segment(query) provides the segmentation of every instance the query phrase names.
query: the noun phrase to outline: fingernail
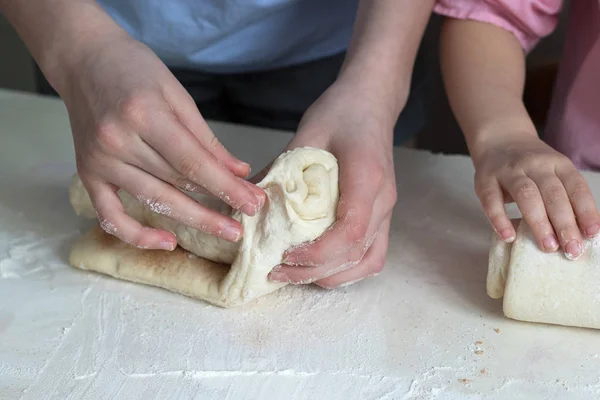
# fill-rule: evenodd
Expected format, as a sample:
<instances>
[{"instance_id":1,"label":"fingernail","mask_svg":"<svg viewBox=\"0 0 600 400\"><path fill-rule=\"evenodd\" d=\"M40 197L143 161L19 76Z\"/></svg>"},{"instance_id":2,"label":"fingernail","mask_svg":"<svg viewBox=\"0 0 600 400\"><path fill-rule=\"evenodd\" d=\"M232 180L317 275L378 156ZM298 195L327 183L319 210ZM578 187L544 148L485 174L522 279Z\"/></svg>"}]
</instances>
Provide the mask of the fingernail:
<instances>
[{"instance_id":1,"label":"fingernail","mask_svg":"<svg viewBox=\"0 0 600 400\"><path fill-rule=\"evenodd\" d=\"M271 281L286 283L289 283L290 281L289 277L284 273L276 270L274 270L270 272L268 276Z\"/></svg>"},{"instance_id":2,"label":"fingernail","mask_svg":"<svg viewBox=\"0 0 600 400\"><path fill-rule=\"evenodd\" d=\"M592 238L593 237L600 231L600 227L599 225L594 223L595 224L592 224L585 229L585 233L588 238Z\"/></svg>"},{"instance_id":3,"label":"fingernail","mask_svg":"<svg viewBox=\"0 0 600 400\"><path fill-rule=\"evenodd\" d=\"M241 211L245 214L250 216L254 216L255 215L257 211L257 207L256 205L251 203L247 203L241 207Z\"/></svg>"},{"instance_id":4,"label":"fingernail","mask_svg":"<svg viewBox=\"0 0 600 400\"><path fill-rule=\"evenodd\" d=\"M220 234L222 238L231 242L238 242L241 236L241 231L238 227L234 226L228 226L223 229Z\"/></svg>"},{"instance_id":5,"label":"fingernail","mask_svg":"<svg viewBox=\"0 0 600 400\"><path fill-rule=\"evenodd\" d=\"M502 240L508 243L512 243L514 241L515 237L515 236L512 230L508 228L504 229L499 233L502 239Z\"/></svg>"},{"instance_id":6,"label":"fingernail","mask_svg":"<svg viewBox=\"0 0 600 400\"><path fill-rule=\"evenodd\" d=\"M575 260L581 256L582 252L582 248L581 243L575 240L568 242L565 248L565 256L570 260Z\"/></svg>"},{"instance_id":7,"label":"fingernail","mask_svg":"<svg viewBox=\"0 0 600 400\"><path fill-rule=\"evenodd\" d=\"M547 236L543 241L543 246L545 251L549 251L552 252L557 250L559 246L558 242L554 236Z\"/></svg>"},{"instance_id":8,"label":"fingernail","mask_svg":"<svg viewBox=\"0 0 600 400\"><path fill-rule=\"evenodd\" d=\"M172 242L168 241L161 241L159 244L159 248L163 250L172 251L174 250L176 246L177 245Z\"/></svg>"}]
</instances>

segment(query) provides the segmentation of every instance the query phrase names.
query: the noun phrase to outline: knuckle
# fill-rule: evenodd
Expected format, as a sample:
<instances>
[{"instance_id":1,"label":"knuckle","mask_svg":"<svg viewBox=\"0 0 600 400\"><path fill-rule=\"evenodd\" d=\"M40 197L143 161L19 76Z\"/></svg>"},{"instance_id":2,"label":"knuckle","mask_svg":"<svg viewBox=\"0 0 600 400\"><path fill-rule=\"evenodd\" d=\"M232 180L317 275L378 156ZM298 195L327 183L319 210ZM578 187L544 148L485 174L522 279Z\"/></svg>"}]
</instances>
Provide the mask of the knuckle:
<instances>
[{"instance_id":1,"label":"knuckle","mask_svg":"<svg viewBox=\"0 0 600 400\"><path fill-rule=\"evenodd\" d=\"M498 196L496 191L491 188L486 188L479 191L476 191L476 193L481 202L484 207L484 208L488 209L492 207L498 200Z\"/></svg>"},{"instance_id":2,"label":"knuckle","mask_svg":"<svg viewBox=\"0 0 600 400\"><path fill-rule=\"evenodd\" d=\"M180 160L177 166L177 170L186 178L196 181L197 177L202 176L203 167L203 163L196 157L188 155L184 155Z\"/></svg>"},{"instance_id":3,"label":"knuckle","mask_svg":"<svg viewBox=\"0 0 600 400\"><path fill-rule=\"evenodd\" d=\"M105 151L111 154L119 153L124 147L124 142L119 130L116 124L111 122L106 121L102 121L96 126L95 131L97 141L101 148Z\"/></svg>"},{"instance_id":4,"label":"knuckle","mask_svg":"<svg viewBox=\"0 0 600 400\"><path fill-rule=\"evenodd\" d=\"M384 189L382 194L386 204L388 204L390 209L394 207L397 202L398 198L397 189L395 184L391 185L385 185Z\"/></svg>"},{"instance_id":5,"label":"knuckle","mask_svg":"<svg viewBox=\"0 0 600 400\"><path fill-rule=\"evenodd\" d=\"M553 232L551 225L547 221L545 217L534 217L528 219L527 223L531 226L532 231L544 236Z\"/></svg>"},{"instance_id":6,"label":"knuckle","mask_svg":"<svg viewBox=\"0 0 600 400\"><path fill-rule=\"evenodd\" d=\"M372 263L369 269L370 274L378 274L382 272L385 266L386 260L385 256L380 256L375 259Z\"/></svg>"},{"instance_id":7,"label":"knuckle","mask_svg":"<svg viewBox=\"0 0 600 400\"><path fill-rule=\"evenodd\" d=\"M380 163L374 160L370 160L365 163L363 170L367 173L368 182L372 185L379 187L381 187L383 183L385 174L385 170L384 166Z\"/></svg>"},{"instance_id":8,"label":"knuckle","mask_svg":"<svg viewBox=\"0 0 600 400\"><path fill-rule=\"evenodd\" d=\"M207 145L207 150L211 151L212 152L222 147L220 142L216 135L212 135Z\"/></svg>"},{"instance_id":9,"label":"knuckle","mask_svg":"<svg viewBox=\"0 0 600 400\"><path fill-rule=\"evenodd\" d=\"M368 227L368 223L361 221L360 222L356 222L348 225L346 231L346 236L351 243L359 242L365 239Z\"/></svg>"},{"instance_id":10,"label":"knuckle","mask_svg":"<svg viewBox=\"0 0 600 400\"><path fill-rule=\"evenodd\" d=\"M539 160L539 156L534 152L530 151L527 151L514 158L509 161L508 166L511 169L526 169L530 168L535 167Z\"/></svg>"},{"instance_id":11,"label":"knuckle","mask_svg":"<svg viewBox=\"0 0 600 400\"><path fill-rule=\"evenodd\" d=\"M551 205L555 204L560 201L564 189L559 185L553 184L543 189L541 194L546 204Z\"/></svg>"},{"instance_id":12,"label":"knuckle","mask_svg":"<svg viewBox=\"0 0 600 400\"><path fill-rule=\"evenodd\" d=\"M580 177L576 178L572 185L570 189L570 198L574 200L578 200L583 198L587 198L590 194L590 190L588 185L584 178L580 176Z\"/></svg>"},{"instance_id":13,"label":"knuckle","mask_svg":"<svg viewBox=\"0 0 600 400\"><path fill-rule=\"evenodd\" d=\"M538 193L538 189L536 185L532 181L528 179L519 179L513 184L514 197L522 201L528 201L535 198Z\"/></svg>"},{"instance_id":14,"label":"knuckle","mask_svg":"<svg viewBox=\"0 0 600 400\"><path fill-rule=\"evenodd\" d=\"M143 93L134 93L122 100L119 105L119 117L123 120L134 126L139 128L144 126L147 124L148 118L147 95Z\"/></svg>"}]
</instances>

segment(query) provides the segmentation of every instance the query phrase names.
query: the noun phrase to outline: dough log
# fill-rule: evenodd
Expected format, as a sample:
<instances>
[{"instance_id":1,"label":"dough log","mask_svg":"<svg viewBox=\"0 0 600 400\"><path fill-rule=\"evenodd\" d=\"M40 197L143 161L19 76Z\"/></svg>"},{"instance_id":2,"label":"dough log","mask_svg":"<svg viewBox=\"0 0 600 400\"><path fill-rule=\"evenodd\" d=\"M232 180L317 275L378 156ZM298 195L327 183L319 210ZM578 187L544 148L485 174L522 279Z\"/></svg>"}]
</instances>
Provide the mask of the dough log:
<instances>
[{"instance_id":1,"label":"dough log","mask_svg":"<svg viewBox=\"0 0 600 400\"><path fill-rule=\"evenodd\" d=\"M505 244L495 234L490 249L487 282L487 294L493 298L503 298L503 309L505 316L516 320L600 329L600 237L585 242L583 255L576 261L568 260L561 252L544 253L537 247L531 231L525 221L519 221L516 238L512 244Z\"/></svg>"},{"instance_id":2,"label":"dough log","mask_svg":"<svg viewBox=\"0 0 600 400\"><path fill-rule=\"evenodd\" d=\"M178 293L224 307L238 306L285 286L285 284L270 281L267 277L272 268L280 264L284 252L291 247L315 239L334 223L339 195L337 159L325 150L309 148L298 148L283 154L274 162L269 172L258 185L266 191L268 201L253 218L233 210L219 201L205 196L194 196L197 201L241 221L245 234L239 243L230 243L171 220L170 208L143 198L135 198L121 190L119 194L128 215L146 225L175 232L179 246L198 257L186 258L180 248L172 252L141 250L123 243L96 228L80 239L71 250L70 262L74 267L98 272L122 279L165 288ZM74 176L70 190L70 200L75 213L91 218L96 217L91 201L79 177ZM108 224L103 227L110 233L113 228Z\"/></svg>"}]
</instances>

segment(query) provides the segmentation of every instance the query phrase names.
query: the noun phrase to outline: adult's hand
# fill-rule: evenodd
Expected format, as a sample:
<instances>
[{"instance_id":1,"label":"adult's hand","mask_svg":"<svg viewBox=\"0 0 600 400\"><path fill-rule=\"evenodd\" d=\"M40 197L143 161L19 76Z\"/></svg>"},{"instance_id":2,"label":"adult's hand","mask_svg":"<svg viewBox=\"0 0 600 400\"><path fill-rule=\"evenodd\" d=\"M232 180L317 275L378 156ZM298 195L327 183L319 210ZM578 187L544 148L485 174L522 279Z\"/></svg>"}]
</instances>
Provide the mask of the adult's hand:
<instances>
[{"instance_id":1,"label":"adult's hand","mask_svg":"<svg viewBox=\"0 0 600 400\"><path fill-rule=\"evenodd\" d=\"M87 40L84 48L75 48L76 58L70 63L59 91L68 109L74 140L79 175L92 200L102 225L108 232L137 247L172 250L176 246L174 233L142 226L125 213L117 193L118 188L127 191L152 210L192 227L230 241L238 241L242 234L240 223L232 219L200 205L182 191L209 193L249 215L254 215L264 202L264 192L243 179L250 173L250 167L234 157L221 145L199 113L193 100L161 61L145 46L120 31L115 34Z\"/></svg>"},{"instance_id":2,"label":"adult's hand","mask_svg":"<svg viewBox=\"0 0 600 400\"><path fill-rule=\"evenodd\" d=\"M370 97L368 93L357 94L352 85L336 82L306 113L295 136L286 149L307 146L325 149L337 156L340 174L339 178L340 198L337 210L337 222L319 238L308 245L290 249L284 256L284 264L275 268L270 275L270 279L298 284L314 282L323 287L330 288L355 282L381 271L385 262L392 209L396 201L396 188L393 161L393 129L395 121L375 97Z\"/></svg>"}]
</instances>

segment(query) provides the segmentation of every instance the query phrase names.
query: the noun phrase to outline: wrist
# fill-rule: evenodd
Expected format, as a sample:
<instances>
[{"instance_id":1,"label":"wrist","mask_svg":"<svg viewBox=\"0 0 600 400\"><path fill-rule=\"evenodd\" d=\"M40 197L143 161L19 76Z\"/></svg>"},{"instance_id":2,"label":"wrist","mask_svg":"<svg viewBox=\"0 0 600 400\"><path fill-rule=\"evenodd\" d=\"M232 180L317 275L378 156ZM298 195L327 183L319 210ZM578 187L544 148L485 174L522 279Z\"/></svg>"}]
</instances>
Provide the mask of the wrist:
<instances>
[{"instance_id":1,"label":"wrist","mask_svg":"<svg viewBox=\"0 0 600 400\"><path fill-rule=\"evenodd\" d=\"M383 122L389 125L393 128L397 120L400 113L406 104L410 88L410 80L404 82L397 77L386 77L380 70L366 66L360 66L356 65L347 68L343 68L334 85L334 86L343 88L343 92L348 94L349 100L358 104L362 112L368 112L374 114Z\"/></svg>"},{"instance_id":2,"label":"wrist","mask_svg":"<svg viewBox=\"0 0 600 400\"><path fill-rule=\"evenodd\" d=\"M469 152L475 165L479 164L479 160L486 158L486 155L496 150L500 147L507 146L520 146L525 142L533 140L538 141L540 140L537 132L534 128L527 126L529 124L514 124L512 127L507 124L499 124L492 128L483 129L476 134L472 135L467 141Z\"/></svg>"},{"instance_id":3,"label":"wrist","mask_svg":"<svg viewBox=\"0 0 600 400\"><path fill-rule=\"evenodd\" d=\"M373 51L361 51L349 52L341 69L337 80L351 85L362 94L373 97L389 108L389 113L394 113L394 119L396 119L406 104L409 95L411 84L413 63L398 62L399 57L388 55L381 56Z\"/></svg>"}]
</instances>

